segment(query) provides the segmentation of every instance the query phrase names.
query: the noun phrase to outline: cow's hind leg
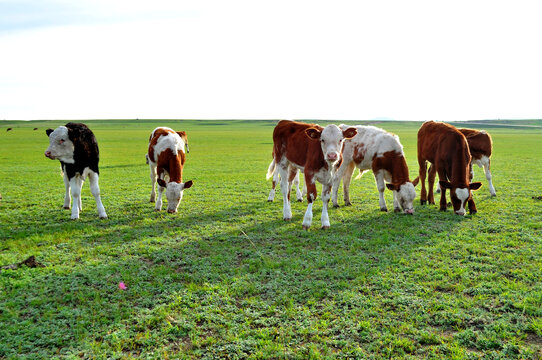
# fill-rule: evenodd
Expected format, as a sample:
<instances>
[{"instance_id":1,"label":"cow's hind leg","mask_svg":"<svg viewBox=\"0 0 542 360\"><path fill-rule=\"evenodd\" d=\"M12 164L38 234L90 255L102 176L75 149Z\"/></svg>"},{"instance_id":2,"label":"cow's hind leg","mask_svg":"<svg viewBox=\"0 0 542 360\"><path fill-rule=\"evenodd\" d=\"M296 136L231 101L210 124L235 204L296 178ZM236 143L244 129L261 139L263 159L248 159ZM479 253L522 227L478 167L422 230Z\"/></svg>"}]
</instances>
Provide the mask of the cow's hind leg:
<instances>
[{"instance_id":1,"label":"cow's hind leg","mask_svg":"<svg viewBox=\"0 0 542 360\"><path fill-rule=\"evenodd\" d=\"M290 196L288 176L288 166L279 165L278 170L280 174L280 182L281 190L283 197L283 220L291 220L292 216L290 201Z\"/></svg>"},{"instance_id":2,"label":"cow's hind leg","mask_svg":"<svg viewBox=\"0 0 542 360\"><path fill-rule=\"evenodd\" d=\"M312 181L312 176L305 174L305 181L307 188L307 195L308 205L304 216L303 225L303 229L308 230L312 224L312 220L313 216L312 209L313 203L317 196L316 185Z\"/></svg>"},{"instance_id":3,"label":"cow's hind leg","mask_svg":"<svg viewBox=\"0 0 542 360\"><path fill-rule=\"evenodd\" d=\"M95 199L99 218L103 219L107 218L107 215L104 207L102 203L100 195L99 182L99 175L92 171L89 174L89 178L90 188L91 192Z\"/></svg>"},{"instance_id":4,"label":"cow's hind leg","mask_svg":"<svg viewBox=\"0 0 542 360\"><path fill-rule=\"evenodd\" d=\"M434 185L436 174L436 166L432 163L429 168L428 177L427 176L428 182L428 200L429 204L435 204L433 189L434 189Z\"/></svg>"},{"instance_id":5,"label":"cow's hind leg","mask_svg":"<svg viewBox=\"0 0 542 360\"><path fill-rule=\"evenodd\" d=\"M268 202L274 202L276 184L280 181L279 176L278 170L276 169L275 168L272 179L272 188L269 194L268 198Z\"/></svg>"},{"instance_id":6,"label":"cow's hind leg","mask_svg":"<svg viewBox=\"0 0 542 360\"><path fill-rule=\"evenodd\" d=\"M156 166L155 164L150 163L150 173L151 185L151 189L150 202L153 203L155 202L156 198L156 194L155 187L157 179ZM148 161L148 157L147 155L147 159Z\"/></svg>"},{"instance_id":7,"label":"cow's hind leg","mask_svg":"<svg viewBox=\"0 0 542 360\"><path fill-rule=\"evenodd\" d=\"M491 196L496 196L496 191L493 185L492 180L492 176L490 170L490 160L488 157L487 161L485 161L483 165L485 173L486 179L488 180L489 184L489 189Z\"/></svg>"},{"instance_id":8,"label":"cow's hind leg","mask_svg":"<svg viewBox=\"0 0 542 360\"><path fill-rule=\"evenodd\" d=\"M427 173L427 166L426 161L419 157L418 156L419 170L419 182L421 183L420 200L421 205L425 205L427 201L427 192L425 184L425 180Z\"/></svg>"},{"instance_id":9,"label":"cow's hind leg","mask_svg":"<svg viewBox=\"0 0 542 360\"><path fill-rule=\"evenodd\" d=\"M302 202L303 200L303 194L299 187L300 185L300 173L299 169L296 169L296 174L293 180L293 184L294 184L296 191L296 198L298 202Z\"/></svg>"}]
</instances>

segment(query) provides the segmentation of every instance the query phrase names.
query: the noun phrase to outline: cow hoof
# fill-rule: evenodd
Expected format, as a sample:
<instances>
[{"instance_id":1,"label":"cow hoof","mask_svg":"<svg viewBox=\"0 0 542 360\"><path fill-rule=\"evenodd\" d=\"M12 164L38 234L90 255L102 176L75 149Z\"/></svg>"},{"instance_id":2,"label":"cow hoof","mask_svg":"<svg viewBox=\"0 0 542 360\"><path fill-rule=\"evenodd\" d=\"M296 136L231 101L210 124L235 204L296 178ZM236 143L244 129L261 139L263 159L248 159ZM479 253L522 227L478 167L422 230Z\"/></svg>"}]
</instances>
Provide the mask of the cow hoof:
<instances>
[{"instance_id":1,"label":"cow hoof","mask_svg":"<svg viewBox=\"0 0 542 360\"><path fill-rule=\"evenodd\" d=\"M67 209L67 210L72 208L69 206L68 207L64 206L63 209Z\"/></svg>"},{"instance_id":2,"label":"cow hoof","mask_svg":"<svg viewBox=\"0 0 542 360\"><path fill-rule=\"evenodd\" d=\"M477 213L476 209L475 211L469 211L469 214L472 215L476 214Z\"/></svg>"},{"instance_id":3,"label":"cow hoof","mask_svg":"<svg viewBox=\"0 0 542 360\"><path fill-rule=\"evenodd\" d=\"M345 206L352 206L352 203L348 201L349 202L345 202Z\"/></svg>"},{"instance_id":4,"label":"cow hoof","mask_svg":"<svg viewBox=\"0 0 542 360\"><path fill-rule=\"evenodd\" d=\"M270 203L274 201L269 199L266 201Z\"/></svg>"},{"instance_id":5,"label":"cow hoof","mask_svg":"<svg viewBox=\"0 0 542 360\"><path fill-rule=\"evenodd\" d=\"M309 230L309 226L303 225L303 230L309 231L307 230Z\"/></svg>"},{"instance_id":6,"label":"cow hoof","mask_svg":"<svg viewBox=\"0 0 542 360\"><path fill-rule=\"evenodd\" d=\"M496 197L496 193L492 193L491 195L492 197Z\"/></svg>"},{"instance_id":7,"label":"cow hoof","mask_svg":"<svg viewBox=\"0 0 542 360\"><path fill-rule=\"evenodd\" d=\"M283 218L284 221L289 221L292 219L290 218Z\"/></svg>"},{"instance_id":8,"label":"cow hoof","mask_svg":"<svg viewBox=\"0 0 542 360\"><path fill-rule=\"evenodd\" d=\"M442 206L439 210L442 212L448 211L447 210L447 208L446 207L442 208Z\"/></svg>"},{"instance_id":9,"label":"cow hoof","mask_svg":"<svg viewBox=\"0 0 542 360\"><path fill-rule=\"evenodd\" d=\"M333 204L333 208L338 208L341 206L338 204Z\"/></svg>"},{"instance_id":10,"label":"cow hoof","mask_svg":"<svg viewBox=\"0 0 542 360\"><path fill-rule=\"evenodd\" d=\"M156 213L157 212L160 212L161 210L162 209L157 209L155 208Z\"/></svg>"},{"instance_id":11,"label":"cow hoof","mask_svg":"<svg viewBox=\"0 0 542 360\"><path fill-rule=\"evenodd\" d=\"M107 215L103 215L105 216L99 216L100 219L107 219L108 218Z\"/></svg>"},{"instance_id":12,"label":"cow hoof","mask_svg":"<svg viewBox=\"0 0 542 360\"><path fill-rule=\"evenodd\" d=\"M331 227L327 225L326 226L322 226L321 229L324 230L328 229Z\"/></svg>"},{"instance_id":13,"label":"cow hoof","mask_svg":"<svg viewBox=\"0 0 542 360\"><path fill-rule=\"evenodd\" d=\"M151 199L150 200L149 202L151 203L155 203L155 200Z\"/></svg>"},{"instance_id":14,"label":"cow hoof","mask_svg":"<svg viewBox=\"0 0 542 360\"><path fill-rule=\"evenodd\" d=\"M383 212L387 212L389 210L385 207L383 207L379 209Z\"/></svg>"},{"instance_id":15,"label":"cow hoof","mask_svg":"<svg viewBox=\"0 0 542 360\"><path fill-rule=\"evenodd\" d=\"M399 208L394 208L394 212L397 213L401 212L401 209Z\"/></svg>"},{"instance_id":16,"label":"cow hoof","mask_svg":"<svg viewBox=\"0 0 542 360\"><path fill-rule=\"evenodd\" d=\"M425 200L420 200L421 205L425 205L427 201Z\"/></svg>"},{"instance_id":17,"label":"cow hoof","mask_svg":"<svg viewBox=\"0 0 542 360\"><path fill-rule=\"evenodd\" d=\"M298 197L297 202L303 202L303 198L299 198Z\"/></svg>"}]
</instances>

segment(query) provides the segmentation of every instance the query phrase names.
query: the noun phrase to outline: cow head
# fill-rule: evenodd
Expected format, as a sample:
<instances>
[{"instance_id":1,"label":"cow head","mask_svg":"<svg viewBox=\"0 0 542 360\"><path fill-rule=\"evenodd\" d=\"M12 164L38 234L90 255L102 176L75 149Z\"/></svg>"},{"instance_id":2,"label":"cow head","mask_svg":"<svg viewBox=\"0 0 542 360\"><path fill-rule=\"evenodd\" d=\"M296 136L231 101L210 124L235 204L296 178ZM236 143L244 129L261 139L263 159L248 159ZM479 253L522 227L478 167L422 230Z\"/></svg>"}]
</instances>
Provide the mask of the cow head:
<instances>
[{"instance_id":1,"label":"cow head","mask_svg":"<svg viewBox=\"0 0 542 360\"><path fill-rule=\"evenodd\" d=\"M395 198L405 213L410 215L414 215L414 208L413 203L416 195L415 188L419 181L419 177L416 177L416 179L412 181L408 181L402 184L385 184L389 190L395 191Z\"/></svg>"},{"instance_id":2,"label":"cow head","mask_svg":"<svg viewBox=\"0 0 542 360\"><path fill-rule=\"evenodd\" d=\"M166 188L166 197L168 201L168 205L167 209L168 213L176 213L181 200L183 196L183 190L191 187L193 183L191 180L184 183L178 183L173 181L166 183L162 178L157 180L159 186Z\"/></svg>"},{"instance_id":3,"label":"cow head","mask_svg":"<svg viewBox=\"0 0 542 360\"><path fill-rule=\"evenodd\" d=\"M466 204L472 197L471 190L478 190L483 184L479 182L471 183L467 186L452 186L451 182L445 181L438 181L442 189L450 189L450 193L451 199L455 214L463 216L466 214Z\"/></svg>"},{"instance_id":4,"label":"cow head","mask_svg":"<svg viewBox=\"0 0 542 360\"><path fill-rule=\"evenodd\" d=\"M343 141L353 137L357 134L356 128L350 127L342 131L338 126L331 124L321 130L315 127L308 128L305 132L311 138L317 140L319 139L324 157L324 159L328 164L330 168L339 160Z\"/></svg>"},{"instance_id":5,"label":"cow head","mask_svg":"<svg viewBox=\"0 0 542 360\"><path fill-rule=\"evenodd\" d=\"M68 163L74 163L74 151L75 147L70 135L71 130L64 126L61 126L54 130L52 129L47 129L46 133L49 137L50 142L49 146L45 152L45 156L53 160L57 159L63 162Z\"/></svg>"}]
</instances>

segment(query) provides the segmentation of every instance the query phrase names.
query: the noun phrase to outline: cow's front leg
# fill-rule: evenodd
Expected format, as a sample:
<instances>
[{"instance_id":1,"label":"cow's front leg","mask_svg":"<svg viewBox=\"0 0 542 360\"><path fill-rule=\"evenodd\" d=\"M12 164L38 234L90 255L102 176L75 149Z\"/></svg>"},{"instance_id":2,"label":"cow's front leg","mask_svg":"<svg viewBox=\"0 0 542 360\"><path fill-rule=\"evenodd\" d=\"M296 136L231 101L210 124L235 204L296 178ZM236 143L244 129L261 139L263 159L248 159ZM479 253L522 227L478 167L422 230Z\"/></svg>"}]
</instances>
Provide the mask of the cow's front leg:
<instances>
[{"instance_id":1,"label":"cow's front leg","mask_svg":"<svg viewBox=\"0 0 542 360\"><path fill-rule=\"evenodd\" d=\"M70 209L71 207L71 201L70 186L70 182L67 176L66 172L64 172L63 177L63 178L65 185L65 196L63 209Z\"/></svg>"},{"instance_id":2,"label":"cow's front leg","mask_svg":"<svg viewBox=\"0 0 542 360\"><path fill-rule=\"evenodd\" d=\"M398 200L398 196L397 191L393 191L393 198L394 208L394 212L401 212L401 206Z\"/></svg>"},{"instance_id":3,"label":"cow's front leg","mask_svg":"<svg viewBox=\"0 0 542 360\"><path fill-rule=\"evenodd\" d=\"M156 201L155 208L156 211L160 211L162 206L162 198L163 192L165 188L159 185L157 185L158 187L158 197Z\"/></svg>"},{"instance_id":4,"label":"cow's front leg","mask_svg":"<svg viewBox=\"0 0 542 360\"><path fill-rule=\"evenodd\" d=\"M312 181L312 176L305 174L305 180L307 188L307 195L308 205L304 216L303 225L303 230L308 230L312 224L312 220L313 216L312 209L313 203L317 196L316 185Z\"/></svg>"},{"instance_id":5,"label":"cow's front leg","mask_svg":"<svg viewBox=\"0 0 542 360\"><path fill-rule=\"evenodd\" d=\"M382 171L377 171L374 175L378 191L379 191L379 200L380 210L383 211L387 212L388 211L384 196L385 187L384 176L384 172Z\"/></svg>"},{"instance_id":6,"label":"cow's front leg","mask_svg":"<svg viewBox=\"0 0 542 360\"><path fill-rule=\"evenodd\" d=\"M79 176L75 176L69 180L71 190L73 207L72 205L72 212L71 219L75 220L79 218L79 214L81 209L81 192L83 181Z\"/></svg>"},{"instance_id":7,"label":"cow's front leg","mask_svg":"<svg viewBox=\"0 0 542 360\"><path fill-rule=\"evenodd\" d=\"M488 180L489 184L489 189L491 196L496 196L496 191L493 185L492 180L492 176L490 170L490 160L488 159L486 163L483 165L485 173L486 179Z\"/></svg>"},{"instance_id":8,"label":"cow's front leg","mask_svg":"<svg viewBox=\"0 0 542 360\"><path fill-rule=\"evenodd\" d=\"M433 188L434 188L434 184L436 175L436 166L432 164L429 168L428 179L428 200L429 204L435 204Z\"/></svg>"},{"instance_id":9,"label":"cow's front leg","mask_svg":"<svg viewBox=\"0 0 542 360\"><path fill-rule=\"evenodd\" d=\"M427 193L425 185L425 180L427 172L427 167L425 159L424 161L418 154L419 172L419 182L421 183L420 200L421 205L425 205L427 201Z\"/></svg>"},{"instance_id":10,"label":"cow's front leg","mask_svg":"<svg viewBox=\"0 0 542 360\"><path fill-rule=\"evenodd\" d=\"M283 196L283 219L287 221L292 219L292 215L290 201L290 196L288 176L288 171L287 167L278 166L278 169L280 176L281 191Z\"/></svg>"},{"instance_id":11,"label":"cow's front leg","mask_svg":"<svg viewBox=\"0 0 542 360\"><path fill-rule=\"evenodd\" d=\"M94 172L90 172L89 175L90 190L95 199L97 207L99 218L103 219L107 218L107 213L106 215L105 209L102 203L100 195L99 182L99 175Z\"/></svg>"},{"instance_id":12,"label":"cow's front leg","mask_svg":"<svg viewBox=\"0 0 542 360\"><path fill-rule=\"evenodd\" d=\"M446 189L445 187L441 187L441 192L440 207L440 211L446 211L447 209L446 191Z\"/></svg>"},{"instance_id":13,"label":"cow's front leg","mask_svg":"<svg viewBox=\"0 0 542 360\"><path fill-rule=\"evenodd\" d=\"M472 215L477 213L477 209L475 203L473 199L469 199L468 202L469 214L471 214Z\"/></svg>"},{"instance_id":14,"label":"cow's front leg","mask_svg":"<svg viewBox=\"0 0 542 360\"><path fill-rule=\"evenodd\" d=\"M331 197L332 184L330 183L328 184L323 185L322 194L322 200L323 204L321 218L322 229L327 229L330 227L330 223L328 213L328 207L329 201Z\"/></svg>"}]
</instances>

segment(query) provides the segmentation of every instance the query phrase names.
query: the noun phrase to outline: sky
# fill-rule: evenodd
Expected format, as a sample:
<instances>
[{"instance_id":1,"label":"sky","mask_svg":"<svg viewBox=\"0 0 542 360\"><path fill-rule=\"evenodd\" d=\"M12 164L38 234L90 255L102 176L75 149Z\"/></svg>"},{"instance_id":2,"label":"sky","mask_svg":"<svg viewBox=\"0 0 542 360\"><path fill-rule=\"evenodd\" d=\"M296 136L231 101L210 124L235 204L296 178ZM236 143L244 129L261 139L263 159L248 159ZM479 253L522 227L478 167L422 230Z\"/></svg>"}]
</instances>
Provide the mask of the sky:
<instances>
[{"instance_id":1,"label":"sky","mask_svg":"<svg viewBox=\"0 0 542 360\"><path fill-rule=\"evenodd\" d=\"M450 1L430 0L331 1L279 0L268 1L252 0L0 0L0 119L215 119L309 119L364 120L386 119L405 120L461 120L542 118L542 55L540 17L542 6L535 1L465 0Z\"/></svg>"}]
</instances>

